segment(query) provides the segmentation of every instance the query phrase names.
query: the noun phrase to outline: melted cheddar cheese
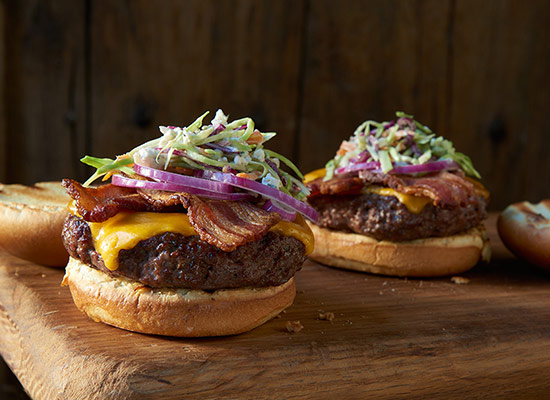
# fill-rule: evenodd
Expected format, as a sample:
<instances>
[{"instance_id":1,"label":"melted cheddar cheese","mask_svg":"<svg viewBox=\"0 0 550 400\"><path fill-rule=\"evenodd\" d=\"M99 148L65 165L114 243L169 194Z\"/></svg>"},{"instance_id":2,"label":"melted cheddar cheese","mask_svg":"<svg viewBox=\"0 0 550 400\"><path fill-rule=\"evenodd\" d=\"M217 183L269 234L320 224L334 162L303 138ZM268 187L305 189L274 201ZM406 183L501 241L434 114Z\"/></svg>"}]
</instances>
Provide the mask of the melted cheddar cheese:
<instances>
[{"instance_id":1,"label":"melted cheddar cheese","mask_svg":"<svg viewBox=\"0 0 550 400\"><path fill-rule=\"evenodd\" d=\"M185 236L191 236L197 234L190 222L187 214L177 213L131 212L120 212L113 217L102 223L89 223L95 247L103 259L105 266L110 270L116 270L118 266L118 257L120 250L133 248L141 241L165 232L172 232L181 234ZM301 215L297 215L296 222L281 221L269 229L278 232L286 236L294 237L304 243L306 250L306 255L312 253L314 244L313 234Z\"/></svg>"},{"instance_id":2,"label":"melted cheddar cheese","mask_svg":"<svg viewBox=\"0 0 550 400\"><path fill-rule=\"evenodd\" d=\"M483 197L487 200L489 199L490 195L489 191L485 188L481 182L475 179L469 177L465 177L466 181L467 180L474 185L474 187L476 194Z\"/></svg>"},{"instance_id":3,"label":"melted cheddar cheese","mask_svg":"<svg viewBox=\"0 0 550 400\"><path fill-rule=\"evenodd\" d=\"M366 188L365 187L364 191L384 196L393 196L397 198L401 203L405 205L410 212L416 214L420 213L424 207L433 201L430 198L422 196L417 196L409 195L396 191L393 189L385 187L370 186Z\"/></svg>"},{"instance_id":4,"label":"melted cheddar cheese","mask_svg":"<svg viewBox=\"0 0 550 400\"><path fill-rule=\"evenodd\" d=\"M305 175L304 178L303 182L306 183L310 182L314 180L325 176L326 174L326 170L325 168L321 168L310 172Z\"/></svg>"}]
</instances>

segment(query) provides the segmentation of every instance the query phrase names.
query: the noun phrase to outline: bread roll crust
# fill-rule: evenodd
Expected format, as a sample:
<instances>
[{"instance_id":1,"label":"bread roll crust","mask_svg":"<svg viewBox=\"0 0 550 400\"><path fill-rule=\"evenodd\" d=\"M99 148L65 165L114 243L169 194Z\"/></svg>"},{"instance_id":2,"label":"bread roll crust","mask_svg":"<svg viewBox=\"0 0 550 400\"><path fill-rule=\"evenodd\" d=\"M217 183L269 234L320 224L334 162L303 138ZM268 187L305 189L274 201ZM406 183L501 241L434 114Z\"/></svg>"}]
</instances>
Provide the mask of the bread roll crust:
<instances>
[{"instance_id":1,"label":"bread roll crust","mask_svg":"<svg viewBox=\"0 0 550 400\"><path fill-rule=\"evenodd\" d=\"M68 255L63 245L61 237L63 222L68 214L67 205L70 199L59 182L41 182L33 186L15 185L0 185L0 248L18 257L43 265L63 267L67 263Z\"/></svg>"},{"instance_id":2,"label":"bread roll crust","mask_svg":"<svg viewBox=\"0 0 550 400\"><path fill-rule=\"evenodd\" d=\"M526 260L546 270L550 270L550 199L546 199L537 204L533 204L529 202L522 202L513 204L507 207L499 216L497 226L499 234L503 242L508 249L517 256Z\"/></svg>"},{"instance_id":3,"label":"bread roll crust","mask_svg":"<svg viewBox=\"0 0 550 400\"><path fill-rule=\"evenodd\" d=\"M198 290L176 289L152 289L132 280L112 277L88 266L76 259L70 257L63 283L68 284L76 306L96 322L102 322L127 330L150 334L184 337L198 337L232 335L251 330L279 314L283 310L292 304L296 292L293 278L282 285L276 287L217 290L211 293Z\"/></svg>"},{"instance_id":4,"label":"bread roll crust","mask_svg":"<svg viewBox=\"0 0 550 400\"><path fill-rule=\"evenodd\" d=\"M487 260L490 256L490 250L483 226L473 228L464 233L447 237L422 239L402 242L379 241L373 238L363 235L326 229L313 224L309 224L314 233L316 246L314 251L310 256L313 260L335 267L384 275L407 277L432 277L449 275L461 273L470 269L482 258Z\"/></svg>"}]
</instances>

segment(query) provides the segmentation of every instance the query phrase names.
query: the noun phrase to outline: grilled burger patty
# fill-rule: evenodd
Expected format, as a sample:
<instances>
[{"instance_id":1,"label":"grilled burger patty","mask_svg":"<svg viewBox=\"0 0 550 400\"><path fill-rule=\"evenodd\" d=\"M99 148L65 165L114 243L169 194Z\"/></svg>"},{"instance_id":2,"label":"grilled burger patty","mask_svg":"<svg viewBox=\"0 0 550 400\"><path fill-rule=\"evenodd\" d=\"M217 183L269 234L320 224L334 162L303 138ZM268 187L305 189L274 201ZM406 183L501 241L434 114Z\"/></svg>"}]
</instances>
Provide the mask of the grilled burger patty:
<instances>
[{"instance_id":1,"label":"grilled burger patty","mask_svg":"<svg viewBox=\"0 0 550 400\"><path fill-rule=\"evenodd\" d=\"M165 287L210 290L229 288L277 286L291 279L300 268L305 258L305 245L299 240L270 231L258 241L247 243L230 252L225 252L203 241L197 236L185 236L175 233L167 232L142 241L132 249L119 251L119 268L111 271L105 267L103 260L94 247L90 228L84 220L71 214L65 221L62 234L64 244L71 257L76 258L88 265L112 276L120 276L132 279L151 287Z\"/></svg>"},{"instance_id":2,"label":"grilled burger patty","mask_svg":"<svg viewBox=\"0 0 550 400\"><path fill-rule=\"evenodd\" d=\"M480 224L487 215L485 208L486 204L484 198L479 196L477 200L463 207L441 208L428 203L419 214L412 213L398 199L392 196L383 196L372 193L357 195L322 195L309 200L310 204L318 211L319 215L318 225L325 228L362 234L373 237L378 240L385 240L397 242L432 237L450 236L467 230Z\"/></svg>"}]
</instances>

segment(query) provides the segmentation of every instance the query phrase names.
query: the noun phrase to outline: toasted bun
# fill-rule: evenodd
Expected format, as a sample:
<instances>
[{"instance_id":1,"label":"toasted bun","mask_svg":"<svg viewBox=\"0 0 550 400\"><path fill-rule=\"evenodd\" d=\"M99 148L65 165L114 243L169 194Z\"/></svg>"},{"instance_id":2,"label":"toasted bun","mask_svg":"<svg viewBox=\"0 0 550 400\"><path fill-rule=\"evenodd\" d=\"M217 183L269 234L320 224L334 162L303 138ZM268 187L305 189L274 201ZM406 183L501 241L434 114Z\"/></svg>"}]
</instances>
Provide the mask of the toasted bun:
<instances>
[{"instance_id":1,"label":"toasted bun","mask_svg":"<svg viewBox=\"0 0 550 400\"><path fill-rule=\"evenodd\" d=\"M6 185L0 184L0 248L18 257L40 264L52 266L63 266L67 263L68 255L62 243L61 235L63 223L68 214L67 207L70 199L59 182L42 182L33 186L13 185Z\"/></svg>"},{"instance_id":2,"label":"toasted bun","mask_svg":"<svg viewBox=\"0 0 550 400\"><path fill-rule=\"evenodd\" d=\"M536 204L525 202L518 203L510 205L500 214L497 225L499 234L505 246L517 256L523 258L532 263L545 269L550 270L550 199Z\"/></svg>"},{"instance_id":3,"label":"toasted bun","mask_svg":"<svg viewBox=\"0 0 550 400\"><path fill-rule=\"evenodd\" d=\"M321 263L336 267L384 275L416 277L432 277L456 274L466 271L473 267L481 258L485 259L490 257L490 250L483 226L478 227L461 234L448 237L421 239L412 241L400 242L380 241L364 235L331 230L319 227L313 224L309 224L314 234L316 246L314 251L309 257Z\"/></svg>"},{"instance_id":4,"label":"toasted bun","mask_svg":"<svg viewBox=\"0 0 550 400\"><path fill-rule=\"evenodd\" d=\"M69 285L76 306L93 320L136 332L169 336L190 337L219 336L236 334L251 330L279 314L283 310L292 304L296 292L293 278L281 286L255 289L247 288L218 290L212 293L197 290L177 289L154 289L146 287L138 282L122 278L113 278L102 272L89 267L78 260L70 257L63 283Z\"/></svg>"}]
</instances>

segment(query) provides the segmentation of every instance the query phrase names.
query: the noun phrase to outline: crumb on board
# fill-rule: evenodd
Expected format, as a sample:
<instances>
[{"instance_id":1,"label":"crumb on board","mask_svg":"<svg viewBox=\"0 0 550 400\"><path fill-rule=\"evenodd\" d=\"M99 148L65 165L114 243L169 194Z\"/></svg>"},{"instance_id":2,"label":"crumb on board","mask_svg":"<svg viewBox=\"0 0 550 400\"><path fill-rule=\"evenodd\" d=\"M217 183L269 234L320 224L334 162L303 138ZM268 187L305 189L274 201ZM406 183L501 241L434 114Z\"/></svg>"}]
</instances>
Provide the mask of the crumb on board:
<instances>
[{"instance_id":1,"label":"crumb on board","mask_svg":"<svg viewBox=\"0 0 550 400\"><path fill-rule=\"evenodd\" d=\"M321 320L326 320L331 322L334 320L335 316L333 312L328 312L320 311L318 317Z\"/></svg>"},{"instance_id":2,"label":"crumb on board","mask_svg":"<svg viewBox=\"0 0 550 400\"><path fill-rule=\"evenodd\" d=\"M458 276L453 276L452 278L451 276L451 281L456 284L468 284L470 281L470 279L464 277Z\"/></svg>"},{"instance_id":3,"label":"crumb on board","mask_svg":"<svg viewBox=\"0 0 550 400\"><path fill-rule=\"evenodd\" d=\"M303 328L303 326L299 320L295 321L287 321L286 324L286 330L289 332L293 333L300 332Z\"/></svg>"}]
</instances>

